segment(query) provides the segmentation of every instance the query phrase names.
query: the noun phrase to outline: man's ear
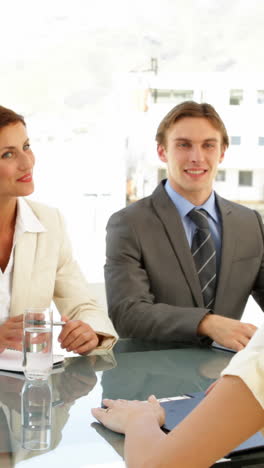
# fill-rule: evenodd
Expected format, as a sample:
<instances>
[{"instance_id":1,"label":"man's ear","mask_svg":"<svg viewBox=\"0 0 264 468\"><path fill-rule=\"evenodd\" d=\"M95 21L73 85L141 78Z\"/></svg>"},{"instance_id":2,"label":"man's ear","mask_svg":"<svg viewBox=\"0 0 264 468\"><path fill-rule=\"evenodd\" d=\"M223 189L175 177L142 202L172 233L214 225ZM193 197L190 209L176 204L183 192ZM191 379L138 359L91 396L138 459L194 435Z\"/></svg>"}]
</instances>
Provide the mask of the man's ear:
<instances>
[{"instance_id":1,"label":"man's ear","mask_svg":"<svg viewBox=\"0 0 264 468\"><path fill-rule=\"evenodd\" d=\"M159 158L162 162L167 163L168 161L167 162L166 150L163 145L159 144L157 146L157 151Z\"/></svg>"},{"instance_id":2,"label":"man's ear","mask_svg":"<svg viewBox=\"0 0 264 468\"><path fill-rule=\"evenodd\" d=\"M222 152L219 159L219 164L223 162L221 161L223 161L225 156L225 152L227 148L225 145L222 149Z\"/></svg>"}]
</instances>

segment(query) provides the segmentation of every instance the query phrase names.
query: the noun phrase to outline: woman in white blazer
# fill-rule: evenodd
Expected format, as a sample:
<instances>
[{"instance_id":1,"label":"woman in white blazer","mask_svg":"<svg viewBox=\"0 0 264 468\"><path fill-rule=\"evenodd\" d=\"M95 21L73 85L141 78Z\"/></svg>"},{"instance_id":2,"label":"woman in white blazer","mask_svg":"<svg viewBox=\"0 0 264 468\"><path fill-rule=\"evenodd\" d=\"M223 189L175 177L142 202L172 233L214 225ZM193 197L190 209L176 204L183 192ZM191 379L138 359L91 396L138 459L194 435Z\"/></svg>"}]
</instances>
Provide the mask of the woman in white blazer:
<instances>
[{"instance_id":1,"label":"woman in white blazer","mask_svg":"<svg viewBox=\"0 0 264 468\"><path fill-rule=\"evenodd\" d=\"M70 244L61 215L56 209L23 198L32 193L34 189L33 172L35 158L30 145L24 118L11 110L0 106L0 350L10 347L21 350L23 319L23 311L30 307L48 307L53 299L65 323L59 338L62 348L82 354L89 352L96 348L107 349L111 348L118 338L109 318L91 296L86 281L73 257Z\"/></svg>"}]
</instances>

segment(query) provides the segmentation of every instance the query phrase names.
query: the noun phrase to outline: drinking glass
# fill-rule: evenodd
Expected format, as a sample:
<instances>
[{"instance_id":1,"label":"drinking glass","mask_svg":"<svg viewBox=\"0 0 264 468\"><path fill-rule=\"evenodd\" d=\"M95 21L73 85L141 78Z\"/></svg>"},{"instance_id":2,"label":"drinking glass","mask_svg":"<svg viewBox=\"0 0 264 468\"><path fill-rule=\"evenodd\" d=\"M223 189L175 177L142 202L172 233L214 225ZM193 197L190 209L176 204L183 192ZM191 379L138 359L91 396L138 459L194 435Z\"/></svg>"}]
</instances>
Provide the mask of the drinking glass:
<instances>
[{"instance_id":1,"label":"drinking glass","mask_svg":"<svg viewBox=\"0 0 264 468\"><path fill-rule=\"evenodd\" d=\"M53 329L53 316L51 307L45 308L29 308L25 310L24 315L23 340L23 367L24 373L27 379L32 380L40 379L43 380L47 379L51 372L53 363L52 343Z\"/></svg>"},{"instance_id":2,"label":"drinking glass","mask_svg":"<svg viewBox=\"0 0 264 468\"><path fill-rule=\"evenodd\" d=\"M52 396L51 387L47 381L36 380L38 381L25 381L22 391L21 398L22 430L22 446L28 450L45 450L49 448L51 443L51 418Z\"/></svg>"}]
</instances>

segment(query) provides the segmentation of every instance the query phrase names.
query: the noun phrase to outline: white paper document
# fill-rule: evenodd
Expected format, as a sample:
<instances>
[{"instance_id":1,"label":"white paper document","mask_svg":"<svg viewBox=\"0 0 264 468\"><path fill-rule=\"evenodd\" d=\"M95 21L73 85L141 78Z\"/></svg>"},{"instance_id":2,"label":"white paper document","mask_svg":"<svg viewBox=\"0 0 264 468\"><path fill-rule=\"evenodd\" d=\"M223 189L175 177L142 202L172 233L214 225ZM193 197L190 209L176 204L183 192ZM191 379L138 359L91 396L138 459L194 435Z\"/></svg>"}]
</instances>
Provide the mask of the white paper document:
<instances>
[{"instance_id":1,"label":"white paper document","mask_svg":"<svg viewBox=\"0 0 264 468\"><path fill-rule=\"evenodd\" d=\"M18 372L23 372L22 361L23 363L23 353L20 351L13 350L9 349L5 349L1 354L0 352L0 370ZM53 365L56 364L62 363L64 359L64 355L53 355Z\"/></svg>"}]
</instances>

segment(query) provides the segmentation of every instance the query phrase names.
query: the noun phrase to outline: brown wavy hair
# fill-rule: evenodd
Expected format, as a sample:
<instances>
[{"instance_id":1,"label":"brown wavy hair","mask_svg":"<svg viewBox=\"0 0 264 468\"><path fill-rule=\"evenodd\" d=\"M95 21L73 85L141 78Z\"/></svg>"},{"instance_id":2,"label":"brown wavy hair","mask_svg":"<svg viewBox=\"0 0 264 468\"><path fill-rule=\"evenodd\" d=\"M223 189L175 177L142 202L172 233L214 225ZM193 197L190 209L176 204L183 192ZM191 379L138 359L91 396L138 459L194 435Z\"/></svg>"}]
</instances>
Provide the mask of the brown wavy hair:
<instances>
[{"instance_id":1,"label":"brown wavy hair","mask_svg":"<svg viewBox=\"0 0 264 468\"><path fill-rule=\"evenodd\" d=\"M218 113L216 111L213 106L207 103L198 103L194 101L184 101L176 106L163 118L158 127L156 135L156 139L157 143L162 145L166 148L166 137L167 131L173 124L181 119L186 117L203 118L207 119L212 125L216 129L221 133L222 139L222 146L229 147L229 138L224 124Z\"/></svg>"},{"instance_id":2,"label":"brown wavy hair","mask_svg":"<svg viewBox=\"0 0 264 468\"><path fill-rule=\"evenodd\" d=\"M25 126L26 126L26 124L23 116L17 113L10 109L0 106L0 130L8 125L13 124L20 122Z\"/></svg>"}]
</instances>

